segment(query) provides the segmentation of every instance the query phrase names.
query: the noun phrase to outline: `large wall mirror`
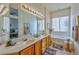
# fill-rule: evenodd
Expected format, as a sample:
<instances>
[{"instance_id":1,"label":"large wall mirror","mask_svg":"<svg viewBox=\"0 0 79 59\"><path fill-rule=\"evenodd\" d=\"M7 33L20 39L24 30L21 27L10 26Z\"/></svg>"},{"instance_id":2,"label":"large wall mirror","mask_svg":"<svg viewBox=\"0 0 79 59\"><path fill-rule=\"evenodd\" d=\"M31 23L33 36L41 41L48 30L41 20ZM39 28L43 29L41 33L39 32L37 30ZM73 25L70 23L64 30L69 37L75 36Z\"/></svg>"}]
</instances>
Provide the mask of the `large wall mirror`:
<instances>
[{"instance_id":1,"label":"large wall mirror","mask_svg":"<svg viewBox=\"0 0 79 59\"><path fill-rule=\"evenodd\" d=\"M31 14L27 13L26 17L29 15L28 19L24 20L29 22L24 23L24 33L29 34L33 36L38 35L40 35L44 33L45 29L45 20ZM26 25L26 29L25 27ZM27 32L28 33L26 33L26 32Z\"/></svg>"}]
</instances>

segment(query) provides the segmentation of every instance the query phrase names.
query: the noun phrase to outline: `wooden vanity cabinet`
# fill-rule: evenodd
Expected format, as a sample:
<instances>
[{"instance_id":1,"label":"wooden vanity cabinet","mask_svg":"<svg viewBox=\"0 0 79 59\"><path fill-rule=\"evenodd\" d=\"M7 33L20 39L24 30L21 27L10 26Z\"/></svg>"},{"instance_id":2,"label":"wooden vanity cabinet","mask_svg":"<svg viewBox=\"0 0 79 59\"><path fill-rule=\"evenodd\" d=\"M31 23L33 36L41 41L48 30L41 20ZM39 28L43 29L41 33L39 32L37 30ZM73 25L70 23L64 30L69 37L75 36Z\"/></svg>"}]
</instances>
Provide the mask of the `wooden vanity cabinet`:
<instances>
[{"instance_id":1,"label":"wooden vanity cabinet","mask_svg":"<svg viewBox=\"0 0 79 59\"><path fill-rule=\"evenodd\" d=\"M47 47L47 41L45 37L43 40L42 38L42 53L44 53Z\"/></svg>"},{"instance_id":2,"label":"wooden vanity cabinet","mask_svg":"<svg viewBox=\"0 0 79 59\"><path fill-rule=\"evenodd\" d=\"M21 51L20 50L20 55L34 55L34 44L26 48Z\"/></svg>"},{"instance_id":3,"label":"wooden vanity cabinet","mask_svg":"<svg viewBox=\"0 0 79 59\"><path fill-rule=\"evenodd\" d=\"M52 39L50 35L38 41L32 45L24 49L19 52L20 55L41 55L46 51L46 47L47 48L51 45L52 41Z\"/></svg>"},{"instance_id":4,"label":"wooden vanity cabinet","mask_svg":"<svg viewBox=\"0 0 79 59\"><path fill-rule=\"evenodd\" d=\"M41 54L42 50L42 44L41 40L35 43L35 55L41 55L42 53Z\"/></svg>"}]
</instances>

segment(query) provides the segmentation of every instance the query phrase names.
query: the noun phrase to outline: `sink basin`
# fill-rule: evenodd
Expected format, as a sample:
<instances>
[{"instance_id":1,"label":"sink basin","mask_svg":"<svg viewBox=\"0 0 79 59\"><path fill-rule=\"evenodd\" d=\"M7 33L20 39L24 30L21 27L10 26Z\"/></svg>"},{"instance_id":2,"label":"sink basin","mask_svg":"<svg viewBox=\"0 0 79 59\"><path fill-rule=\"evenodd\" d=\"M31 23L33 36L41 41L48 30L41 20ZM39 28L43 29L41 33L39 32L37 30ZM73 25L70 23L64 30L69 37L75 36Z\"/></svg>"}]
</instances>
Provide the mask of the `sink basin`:
<instances>
[{"instance_id":1,"label":"sink basin","mask_svg":"<svg viewBox=\"0 0 79 59\"><path fill-rule=\"evenodd\" d=\"M29 40L26 42L34 42L36 40Z\"/></svg>"},{"instance_id":2,"label":"sink basin","mask_svg":"<svg viewBox=\"0 0 79 59\"><path fill-rule=\"evenodd\" d=\"M26 39L28 38L24 39L13 42L12 43L13 46L22 44L23 43L27 41L29 39Z\"/></svg>"},{"instance_id":3,"label":"sink basin","mask_svg":"<svg viewBox=\"0 0 79 59\"><path fill-rule=\"evenodd\" d=\"M23 44L29 44L33 42L34 42L35 39L31 38L22 38L22 40L21 40L10 42L9 43L6 47L11 47Z\"/></svg>"},{"instance_id":4,"label":"sink basin","mask_svg":"<svg viewBox=\"0 0 79 59\"><path fill-rule=\"evenodd\" d=\"M25 41L18 41L20 42L16 42L16 44L21 44Z\"/></svg>"}]
</instances>

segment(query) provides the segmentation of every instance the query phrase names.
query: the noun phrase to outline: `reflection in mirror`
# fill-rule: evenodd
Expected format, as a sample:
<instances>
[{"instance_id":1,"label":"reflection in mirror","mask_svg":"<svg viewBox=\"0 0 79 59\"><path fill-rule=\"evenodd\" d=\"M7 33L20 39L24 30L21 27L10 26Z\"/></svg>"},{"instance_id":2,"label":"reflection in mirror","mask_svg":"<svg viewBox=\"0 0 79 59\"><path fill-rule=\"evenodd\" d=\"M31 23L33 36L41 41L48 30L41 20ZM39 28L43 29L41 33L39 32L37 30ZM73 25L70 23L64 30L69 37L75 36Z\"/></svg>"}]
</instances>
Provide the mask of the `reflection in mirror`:
<instances>
[{"instance_id":1,"label":"reflection in mirror","mask_svg":"<svg viewBox=\"0 0 79 59\"><path fill-rule=\"evenodd\" d=\"M24 34L29 34L29 23L24 23Z\"/></svg>"},{"instance_id":2,"label":"reflection in mirror","mask_svg":"<svg viewBox=\"0 0 79 59\"><path fill-rule=\"evenodd\" d=\"M18 9L17 9L10 7L10 15L17 16L18 16Z\"/></svg>"},{"instance_id":3,"label":"reflection in mirror","mask_svg":"<svg viewBox=\"0 0 79 59\"><path fill-rule=\"evenodd\" d=\"M29 24L30 28L30 34L33 35L37 34L37 18L34 16L30 16Z\"/></svg>"},{"instance_id":4,"label":"reflection in mirror","mask_svg":"<svg viewBox=\"0 0 79 59\"><path fill-rule=\"evenodd\" d=\"M12 18L10 18L10 39L15 38L19 37L18 36L18 19Z\"/></svg>"},{"instance_id":5,"label":"reflection in mirror","mask_svg":"<svg viewBox=\"0 0 79 59\"><path fill-rule=\"evenodd\" d=\"M44 19L38 17L29 13L24 13L24 11L22 17L24 18L21 20L25 20L23 22L23 26L24 30L23 31L24 35L30 34L30 35L34 36L38 36L43 34L45 29L45 25L44 21L45 23Z\"/></svg>"},{"instance_id":6,"label":"reflection in mirror","mask_svg":"<svg viewBox=\"0 0 79 59\"><path fill-rule=\"evenodd\" d=\"M44 19L37 18L38 22L38 33L41 34L39 35L44 34L45 26L45 25L44 21L45 23Z\"/></svg>"},{"instance_id":7,"label":"reflection in mirror","mask_svg":"<svg viewBox=\"0 0 79 59\"><path fill-rule=\"evenodd\" d=\"M39 36L43 34L44 34L45 26L44 20L34 16L31 16L29 22L29 26L31 35L35 36Z\"/></svg>"},{"instance_id":8,"label":"reflection in mirror","mask_svg":"<svg viewBox=\"0 0 79 59\"><path fill-rule=\"evenodd\" d=\"M9 23L10 25L10 21L9 17L4 17L3 20L3 32L7 32L8 33L10 28Z\"/></svg>"}]
</instances>

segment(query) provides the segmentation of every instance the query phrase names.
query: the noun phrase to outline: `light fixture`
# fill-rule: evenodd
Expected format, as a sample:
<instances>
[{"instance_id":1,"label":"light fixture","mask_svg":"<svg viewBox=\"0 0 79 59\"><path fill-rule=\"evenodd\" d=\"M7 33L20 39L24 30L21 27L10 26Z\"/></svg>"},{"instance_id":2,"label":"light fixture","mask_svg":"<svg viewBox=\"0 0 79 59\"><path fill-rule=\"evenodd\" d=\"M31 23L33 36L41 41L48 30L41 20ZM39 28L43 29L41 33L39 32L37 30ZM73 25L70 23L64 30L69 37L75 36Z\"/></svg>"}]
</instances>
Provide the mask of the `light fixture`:
<instances>
[{"instance_id":1,"label":"light fixture","mask_svg":"<svg viewBox=\"0 0 79 59\"><path fill-rule=\"evenodd\" d=\"M44 18L44 15L36 10L37 9L32 8L25 4L21 4L21 9L32 14L41 18Z\"/></svg>"},{"instance_id":2,"label":"light fixture","mask_svg":"<svg viewBox=\"0 0 79 59\"><path fill-rule=\"evenodd\" d=\"M4 6L2 3L0 6L0 14L2 10L3 10Z\"/></svg>"},{"instance_id":3,"label":"light fixture","mask_svg":"<svg viewBox=\"0 0 79 59\"><path fill-rule=\"evenodd\" d=\"M3 4L1 5L0 6L0 16L1 16L7 13L9 9Z\"/></svg>"},{"instance_id":4,"label":"light fixture","mask_svg":"<svg viewBox=\"0 0 79 59\"><path fill-rule=\"evenodd\" d=\"M9 10L8 8L5 8L1 15L1 16L6 14Z\"/></svg>"}]
</instances>

